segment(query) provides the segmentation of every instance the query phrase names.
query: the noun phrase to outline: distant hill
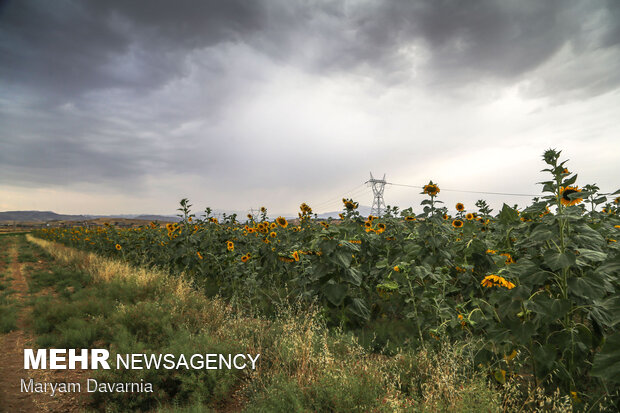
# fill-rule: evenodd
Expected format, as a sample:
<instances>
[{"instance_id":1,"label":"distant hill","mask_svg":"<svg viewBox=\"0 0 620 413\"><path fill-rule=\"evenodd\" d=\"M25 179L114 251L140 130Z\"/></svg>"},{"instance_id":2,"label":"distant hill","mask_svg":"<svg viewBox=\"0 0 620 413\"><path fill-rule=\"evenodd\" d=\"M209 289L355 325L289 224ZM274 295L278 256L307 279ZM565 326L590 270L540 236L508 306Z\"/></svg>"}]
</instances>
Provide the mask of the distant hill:
<instances>
[{"instance_id":1,"label":"distant hill","mask_svg":"<svg viewBox=\"0 0 620 413\"><path fill-rule=\"evenodd\" d=\"M43 223L53 221L82 221L100 219L123 219L166 222L175 222L180 220L176 215L139 214L93 215L81 215L59 214L52 211L6 211L0 213L0 222L18 222ZM236 213L238 221L245 221L247 212L241 211L234 211L214 210L213 215L221 219L223 213L229 214ZM318 218L326 219L331 217L337 219L342 210L317 214ZM370 212L371 207L360 205L358 210L362 216L367 216ZM297 215L281 214L289 219L297 218ZM199 218L204 217L204 213L197 212L196 217ZM273 220L278 214L269 214L269 219Z\"/></svg>"},{"instance_id":2,"label":"distant hill","mask_svg":"<svg viewBox=\"0 0 620 413\"><path fill-rule=\"evenodd\" d=\"M57 220L83 220L91 218L91 217L83 215L70 215L60 214L50 211L8 211L4 212L0 212L0 222L6 221L29 222L45 222Z\"/></svg>"},{"instance_id":3,"label":"distant hill","mask_svg":"<svg viewBox=\"0 0 620 413\"><path fill-rule=\"evenodd\" d=\"M329 217L338 219L339 218L339 214L343 212L342 210L338 211L335 211L318 214L317 215L318 218L322 218L324 219L331 218ZM360 214L361 215L365 217L369 215L371 210L371 207L360 205L357 210Z\"/></svg>"},{"instance_id":4,"label":"distant hill","mask_svg":"<svg viewBox=\"0 0 620 413\"><path fill-rule=\"evenodd\" d=\"M6 211L4 212L0 212L0 222L31 222L70 221L83 221L101 218L112 219L117 218L141 220L170 222L171 221L177 221L180 219L174 216L158 215L151 215L147 214L141 215L129 215L125 214L113 215L78 215L60 214L50 211Z\"/></svg>"},{"instance_id":5,"label":"distant hill","mask_svg":"<svg viewBox=\"0 0 620 413\"><path fill-rule=\"evenodd\" d=\"M133 217L133 219L139 220L158 221L173 222L180 221L180 218L175 216L157 215L150 215L147 214L143 215L138 215Z\"/></svg>"}]
</instances>

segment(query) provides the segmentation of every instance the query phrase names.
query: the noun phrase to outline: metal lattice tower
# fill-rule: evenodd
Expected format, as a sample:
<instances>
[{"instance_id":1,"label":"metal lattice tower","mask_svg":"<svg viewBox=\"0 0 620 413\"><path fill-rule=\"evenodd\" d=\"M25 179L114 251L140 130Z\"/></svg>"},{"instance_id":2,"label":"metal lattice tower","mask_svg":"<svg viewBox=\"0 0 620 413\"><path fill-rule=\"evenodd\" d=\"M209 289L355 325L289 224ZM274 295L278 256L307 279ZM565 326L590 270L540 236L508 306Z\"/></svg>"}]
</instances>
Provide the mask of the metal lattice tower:
<instances>
[{"instance_id":1,"label":"metal lattice tower","mask_svg":"<svg viewBox=\"0 0 620 413\"><path fill-rule=\"evenodd\" d=\"M386 207L383 197L384 189L386 184L385 173L382 179L375 179L370 172L370 180L365 183L371 184L374 196L373 204L371 210L371 215L376 216L381 216Z\"/></svg>"}]
</instances>

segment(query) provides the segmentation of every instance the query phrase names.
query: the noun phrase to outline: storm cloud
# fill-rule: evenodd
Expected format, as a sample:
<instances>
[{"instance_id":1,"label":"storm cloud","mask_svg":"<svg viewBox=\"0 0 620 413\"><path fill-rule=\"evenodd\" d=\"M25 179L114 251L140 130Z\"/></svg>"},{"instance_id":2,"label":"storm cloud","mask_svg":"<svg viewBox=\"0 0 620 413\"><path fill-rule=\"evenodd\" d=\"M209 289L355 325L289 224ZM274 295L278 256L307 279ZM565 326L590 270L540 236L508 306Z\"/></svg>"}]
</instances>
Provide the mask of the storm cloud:
<instances>
[{"instance_id":1,"label":"storm cloud","mask_svg":"<svg viewBox=\"0 0 620 413\"><path fill-rule=\"evenodd\" d=\"M617 152L618 89L620 85L620 3L613 1L457 1L172 1L30 1L5 1L0 8L0 184L6 192L4 208L23 208L24 191L45 188L127 194L125 209L139 196L162 207L135 207L161 213L177 201L164 199L182 194L223 207L244 208L251 202L265 202L280 210L289 210L300 201L328 200L365 178L368 170L380 170L407 182L435 175L457 183L454 169L446 166L455 159L471 163L470 190L496 189L501 180L487 180L479 186L483 174L493 173L490 157L507 152L528 158L534 171L519 176L495 172L524 191L534 191L540 151L546 144L575 151L571 157L586 156L589 143ZM618 176L618 159L606 154L609 164L583 159L591 174L607 174L598 181L613 185L610 175ZM410 195L394 196L396 201L408 202Z\"/></svg>"}]
</instances>

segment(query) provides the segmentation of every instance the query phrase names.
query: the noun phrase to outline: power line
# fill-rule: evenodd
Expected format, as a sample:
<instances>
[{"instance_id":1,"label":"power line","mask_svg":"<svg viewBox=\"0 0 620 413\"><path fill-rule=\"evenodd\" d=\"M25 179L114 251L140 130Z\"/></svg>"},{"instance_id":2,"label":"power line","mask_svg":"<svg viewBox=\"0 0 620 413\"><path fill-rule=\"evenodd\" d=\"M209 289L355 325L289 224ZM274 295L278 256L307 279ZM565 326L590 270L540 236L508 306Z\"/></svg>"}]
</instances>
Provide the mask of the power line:
<instances>
[{"instance_id":1,"label":"power line","mask_svg":"<svg viewBox=\"0 0 620 413\"><path fill-rule=\"evenodd\" d=\"M504 193L500 192L472 191L466 190L460 190L441 188L441 190L449 192L474 193L479 194L504 195L513 196L518 196L537 197L542 195L540 194L536 195L532 194ZM387 185L399 186L415 188L421 189L425 188L423 186L419 186L404 184L395 183L387 182Z\"/></svg>"},{"instance_id":2,"label":"power line","mask_svg":"<svg viewBox=\"0 0 620 413\"><path fill-rule=\"evenodd\" d=\"M333 197L327 200L310 206L316 209L320 209L327 205L330 205L336 202L336 198L338 198L337 202L341 202L341 198L337 197ZM352 195L349 196L356 196L360 193L363 193L365 189L366 189L365 184L361 184L344 193L343 196L344 197L350 194L352 194Z\"/></svg>"},{"instance_id":3,"label":"power line","mask_svg":"<svg viewBox=\"0 0 620 413\"><path fill-rule=\"evenodd\" d=\"M342 206L342 202L341 198L339 198L323 204L317 207L313 207L316 211L325 210ZM347 196L349 198L358 199L362 196L369 194L370 188L365 187L358 191Z\"/></svg>"}]
</instances>

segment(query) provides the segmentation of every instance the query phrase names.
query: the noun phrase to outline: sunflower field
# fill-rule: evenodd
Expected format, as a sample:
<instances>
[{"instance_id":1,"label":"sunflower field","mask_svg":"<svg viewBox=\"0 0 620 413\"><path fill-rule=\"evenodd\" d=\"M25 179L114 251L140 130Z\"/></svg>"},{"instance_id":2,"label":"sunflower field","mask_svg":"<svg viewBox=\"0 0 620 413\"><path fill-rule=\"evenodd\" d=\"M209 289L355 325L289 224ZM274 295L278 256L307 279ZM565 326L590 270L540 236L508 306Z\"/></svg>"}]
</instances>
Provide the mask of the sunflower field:
<instances>
[{"instance_id":1,"label":"sunflower field","mask_svg":"<svg viewBox=\"0 0 620 413\"><path fill-rule=\"evenodd\" d=\"M448 209L441 201L441 187L431 181L422 189L426 197L418 211L390 207L382 217L361 217L355 200L343 198L343 210L339 220L318 220L309 205L301 204L298 220L268 219L266 209L261 209L261 217L240 222L234 214L218 221L208 208L198 219L187 199L181 200L180 222L127 229L112 227L38 230L37 237L124 260L136 266L154 267L189 277L209 294L222 296L240 310L268 315L285 302L318 303L330 325L361 331L388 323L403 325L406 333L400 345L416 348L444 340L454 342L475 338L479 340L475 363L500 385L512 376L551 389L559 388L577 404L584 403L591 405L604 396L620 399L620 261L619 191L603 196L595 185L576 186L577 175L568 170L558 151L548 149L543 156L549 180L541 183L543 195L521 210L506 205L495 215L484 200L477 201L475 209L458 202L455 216L448 216Z\"/></svg>"}]
</instances>

